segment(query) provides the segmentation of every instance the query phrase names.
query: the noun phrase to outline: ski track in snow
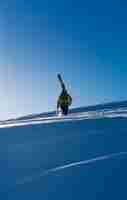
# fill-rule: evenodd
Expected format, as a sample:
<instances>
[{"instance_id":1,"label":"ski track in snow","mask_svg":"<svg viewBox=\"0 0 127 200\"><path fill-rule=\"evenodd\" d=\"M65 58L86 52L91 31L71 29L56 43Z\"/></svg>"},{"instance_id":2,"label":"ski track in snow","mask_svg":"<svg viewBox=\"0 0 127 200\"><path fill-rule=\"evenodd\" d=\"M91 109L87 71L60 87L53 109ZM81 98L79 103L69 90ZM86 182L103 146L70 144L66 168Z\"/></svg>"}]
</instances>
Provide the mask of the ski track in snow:
<instances>
[{"instance_id":1,"label":"ski track in snow","mask_svg":"<svg viewBox=\"0 0 127 200\"><path fill-rule=\"evenodd\" d=\"M84 165L86 165L98 162L99 161L107 160L117 157L123 156L127 156L127 152L119 152L117 153L113 153L101 156L100 156L86 160L75 162L68 164L67 164L53 168L49 169L38 174L36 174L31 177L26 177L25 179L17 181L16 184L17 185L24 185L26 183L30 183L39 179L42 177L47 176L58 171L64 170L65 169L74 167Z\"/></svg>"}]
</instances>

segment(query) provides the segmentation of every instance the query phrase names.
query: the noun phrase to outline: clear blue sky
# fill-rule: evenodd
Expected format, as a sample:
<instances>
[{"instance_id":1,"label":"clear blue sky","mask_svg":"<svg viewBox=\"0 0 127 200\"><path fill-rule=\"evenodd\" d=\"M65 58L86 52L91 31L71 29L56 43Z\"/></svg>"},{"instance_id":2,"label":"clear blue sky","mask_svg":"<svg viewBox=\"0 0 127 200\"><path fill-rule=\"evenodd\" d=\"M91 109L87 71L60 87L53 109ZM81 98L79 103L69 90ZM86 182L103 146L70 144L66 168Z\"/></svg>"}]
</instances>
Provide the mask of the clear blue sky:
<instances>
[{"instance_id":1,"label":"clear blue sky","mask_svg":"<svg viewBox=\"0 0 127 200\"><path fill-rule=\"evenodd\" d=\"M119 101L127 99L127 14L127 5L126 1L119 0L113 1L91 0L87 1L81 0L48 0L44 1L40 0L28 0L24 1L14 0L1 0L0 11L0 119L5 119L28 114L54 110L56 107L56 99L60 92L60 88L55 75L60 72L63 76L69 90L73 97L73 107L84 106L106 102L115 101Z\"/></svg>"}]
</instances>

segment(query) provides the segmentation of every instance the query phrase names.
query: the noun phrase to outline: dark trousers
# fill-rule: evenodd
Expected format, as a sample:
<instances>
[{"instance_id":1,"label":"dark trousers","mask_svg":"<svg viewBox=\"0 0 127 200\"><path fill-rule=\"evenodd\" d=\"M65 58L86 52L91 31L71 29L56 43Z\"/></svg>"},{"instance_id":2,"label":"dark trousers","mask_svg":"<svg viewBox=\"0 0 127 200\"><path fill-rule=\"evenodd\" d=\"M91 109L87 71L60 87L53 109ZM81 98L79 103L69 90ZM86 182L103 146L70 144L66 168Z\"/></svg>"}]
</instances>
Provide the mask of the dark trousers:
<instances>
[{"instance_id":1,"label":"dark trousers","mask_svg":"<svg viewBox=\"0 0 127 200\"><path fill-rule=\"evenodd\" d=\"M63 105L62 104L61 109L63 115L67 115L68 113L69 108L68 105Z\"/></svg>"}]
</instances>

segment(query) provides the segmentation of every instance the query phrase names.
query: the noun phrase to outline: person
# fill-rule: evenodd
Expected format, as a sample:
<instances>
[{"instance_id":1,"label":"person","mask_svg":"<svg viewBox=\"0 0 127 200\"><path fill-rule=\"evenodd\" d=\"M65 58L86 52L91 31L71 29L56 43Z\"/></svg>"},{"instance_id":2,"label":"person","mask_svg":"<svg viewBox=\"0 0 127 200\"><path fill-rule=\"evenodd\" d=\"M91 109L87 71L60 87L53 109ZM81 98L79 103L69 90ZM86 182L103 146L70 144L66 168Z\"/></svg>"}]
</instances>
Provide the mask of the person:
<instances>
[{"instance_id":1,"label":"person","mask_svg":"<svg viewBox=\"0 0 127 200\"><path fill-rule=\"evenodd\" d=\"M62 115L67 115L69 110L69 107L72 103L72 98L68 93L66 89L62 79L60 75L58 75L58 77L62 87L62 91L59 97L58 96L57 105L57 111L58 111L60 107Z\"/></svg>"}]
</instances>

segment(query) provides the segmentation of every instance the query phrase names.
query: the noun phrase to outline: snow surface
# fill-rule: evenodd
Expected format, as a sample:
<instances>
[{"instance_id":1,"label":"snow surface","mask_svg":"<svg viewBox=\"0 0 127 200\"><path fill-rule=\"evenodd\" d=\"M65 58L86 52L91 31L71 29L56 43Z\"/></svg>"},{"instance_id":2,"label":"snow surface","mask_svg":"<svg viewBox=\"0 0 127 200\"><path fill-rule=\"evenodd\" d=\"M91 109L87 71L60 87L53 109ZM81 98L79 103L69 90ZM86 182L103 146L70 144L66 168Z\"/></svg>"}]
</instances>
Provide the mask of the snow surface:
<instances>
[{"instance_id":1,"label":"snow surface","mask_svg":"<svg viewBox=\"0 0 127 200\"><path fill-rule=\"evenodd\" d=\"M40 115L24 117L13 120L1 122L0 127L0 199L3 200L23 200L27 199L48 200L52 199L57 200L65 200L71 199L75 200L80 199L96 200L119 199L127 199L127 105L121 106L114 104L110 108L105 107L101 108L85 110L84 108L80 108L72 112L66 117L58 117L54 114L48 113L44 115Z\"/></svg>"}]
</instances>

